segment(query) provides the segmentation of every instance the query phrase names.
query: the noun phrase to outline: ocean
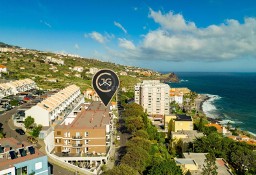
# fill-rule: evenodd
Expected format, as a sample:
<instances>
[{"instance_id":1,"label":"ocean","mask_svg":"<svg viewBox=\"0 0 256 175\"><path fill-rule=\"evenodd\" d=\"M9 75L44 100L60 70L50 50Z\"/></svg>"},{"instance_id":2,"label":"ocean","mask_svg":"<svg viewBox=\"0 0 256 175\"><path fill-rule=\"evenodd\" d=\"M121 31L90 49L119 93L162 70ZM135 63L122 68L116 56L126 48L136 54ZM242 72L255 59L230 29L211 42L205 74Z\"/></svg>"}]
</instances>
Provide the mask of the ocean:
<instances>
[{"instance_id":1,"label":"ocean","mask_svg":"<svg viewBox=\"0 0 256 175\"><path fill-rule=\"evenodd\" d=\"M230 122L233 127L237 127L241 129L246 130L256 135L256 73L193 73L187 73L176 73L180 79L180 83L168 83L172 87L187 87L193 91L202 94L206 94L210 97L207 101L203 103L202 107L207 116L213 118L217 118L221 119L223 124Z\"/></svg>"}]
</instances>

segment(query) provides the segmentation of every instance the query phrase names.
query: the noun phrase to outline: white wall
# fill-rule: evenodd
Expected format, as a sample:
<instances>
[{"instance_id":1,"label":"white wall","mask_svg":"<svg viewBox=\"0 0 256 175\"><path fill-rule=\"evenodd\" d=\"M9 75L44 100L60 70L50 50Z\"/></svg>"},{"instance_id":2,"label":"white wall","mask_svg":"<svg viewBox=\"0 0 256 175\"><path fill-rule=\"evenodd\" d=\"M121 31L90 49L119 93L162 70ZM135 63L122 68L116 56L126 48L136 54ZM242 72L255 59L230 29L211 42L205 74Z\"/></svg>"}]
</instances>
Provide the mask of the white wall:
<instances>
[{"instance_id":1,"label":"white wall","mask_svg":"<svg viewBox=\"0 0 256 175\"><path fill-rule=\"evenodd\" d=\"M31 116L32 117L35 119L35 123L37 124L41 124L43 126L50 126L49 123L50 121L49 116L49 112L36 105L25 111L25 117Z\"/></svg>"},{"instance_id":2,"label":"white wall","mask_svg":"<svg viewBox=\"0 0 256 175\"><path fill-rule=\"evenodd\" d=\"M0 175L11 173L11 175L15 175L15 167L11 167L13 168L10 168L3 170L0 171Z\"/></svg>"}]
</instances>

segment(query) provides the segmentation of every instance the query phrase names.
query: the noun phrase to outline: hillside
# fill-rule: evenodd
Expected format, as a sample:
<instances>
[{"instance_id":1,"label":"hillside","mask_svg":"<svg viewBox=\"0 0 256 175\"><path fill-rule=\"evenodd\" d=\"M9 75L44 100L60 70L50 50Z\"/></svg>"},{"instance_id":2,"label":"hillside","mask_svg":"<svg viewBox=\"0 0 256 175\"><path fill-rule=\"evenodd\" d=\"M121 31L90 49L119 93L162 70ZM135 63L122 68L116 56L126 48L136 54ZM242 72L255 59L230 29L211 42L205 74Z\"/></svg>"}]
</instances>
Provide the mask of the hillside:
<instances>
[{"instance_id":1,"label":"hillside","mask_svg":"<svg viewBox=\"0 0 256 175\"><path fill-rule=\"evenodd\" d=\"M40 88L45 89L57 89L62 88L70 84L75 84L79 86L83 90L91 86L91 79L93 75L91 71L104 68L111 69L115 71L119 75L121 88L124 88L129 91L133 89L134 85L144 79L159 79L161 76L161 74L157 72L151 70L134 67L126 66L108 62L103 62L99 60L95 59L91 59L78 57L74 55L70 55L58 54L27 49L23 49L2 43L1 43L0 47L3 46L7 47L10 49L0 52L0 64L7 66L8 70L8 74L3 74L2 78L11 80L15 79L30 78L36 82ZM75 67L82 67L83 70L77 71Z\"/></svg>"}]
</instances>

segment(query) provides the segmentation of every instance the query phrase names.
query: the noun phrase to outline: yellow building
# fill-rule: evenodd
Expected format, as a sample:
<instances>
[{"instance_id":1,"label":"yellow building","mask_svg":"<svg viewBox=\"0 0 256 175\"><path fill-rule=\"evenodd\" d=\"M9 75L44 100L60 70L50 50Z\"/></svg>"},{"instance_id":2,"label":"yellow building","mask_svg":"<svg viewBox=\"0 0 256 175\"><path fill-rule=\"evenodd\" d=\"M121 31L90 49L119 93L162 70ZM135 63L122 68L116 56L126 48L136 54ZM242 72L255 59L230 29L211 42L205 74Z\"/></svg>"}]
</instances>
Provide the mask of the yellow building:
<instances>
[{"instance_id":1,"label":"yellow building","mask_svg":"<svg viewBox=\"0 0 256 175\"><path fill-rule=\"evenodd\" d=\"M168 129L168 125L171 119L172 120L176 119L176 114L168 114L170 115L165 115L164 118L165 129Z\"/></svg>"},{"instance_id":2,"label":"yellow building","mask_svg":"<svg viewBox=\"0 0 256 175\"><path fill-rule=\"evenodd\" d=\"M176 132L180 130L193 130L193 120L191 116L183 115L176 115L176 117L177 118L173 119L173 123L172 127L173 125L172 131Z\"/></svg>"}]
</instances>

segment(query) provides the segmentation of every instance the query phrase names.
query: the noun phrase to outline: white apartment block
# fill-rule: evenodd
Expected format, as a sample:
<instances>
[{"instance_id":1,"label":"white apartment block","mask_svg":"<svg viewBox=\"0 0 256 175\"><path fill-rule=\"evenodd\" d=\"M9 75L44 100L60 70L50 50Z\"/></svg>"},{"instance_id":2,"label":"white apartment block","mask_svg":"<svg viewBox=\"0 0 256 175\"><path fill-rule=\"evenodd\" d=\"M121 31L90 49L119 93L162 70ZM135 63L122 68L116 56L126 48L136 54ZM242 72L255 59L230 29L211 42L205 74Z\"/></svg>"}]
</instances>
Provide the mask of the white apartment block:
<instances>
[{"instance_id":1,"label":"white apartment block","mask_svg":"<svg viewBox=\"0 0 256 175\"><path fill-rule=\"evenodd\" d=\"M37 88L36 84L33 80L29 79L22 79L24 80L19 80L13 81L6 83L1 83L0 86L0 98L3 98L7 96L14 95L18 94L18 93L27 91L33 89Z\"/></svg>"},{"instance_id":2,"label":"white apartment block","mask_svg":"<svg viewBox=\"0 0 256 175\"><path fill-rule=\"evenodd\" d=\"M162 83L161 84L159 80L145 80L141 83L138 83L135 87L135 103L140 104L149 115L159 114L162 115L168 114L170 113L169 106L169 93L170 89L169 85Z\"/></svg>"},{"instance_id":3,"label":"white apartment block","mask_svg":"<svg viewBox=\"0 0 256 175\"><path fill-rule=\"evenodd\" d=\"M81 95L80 88L75 85L71 85L49 97L36 105L25 111L25 117L26 117L30 116L34 118L36 124L40 124L43 126L50 126L55 122L53 121L59 120L60 117L64 117L68 112L72 110L79 101L83 98Z\"/></svg>"}]
</instances>

